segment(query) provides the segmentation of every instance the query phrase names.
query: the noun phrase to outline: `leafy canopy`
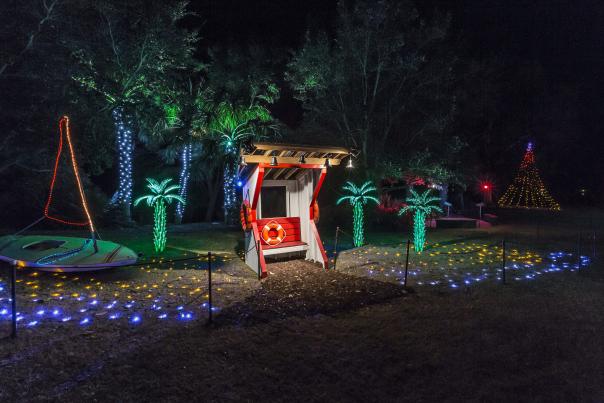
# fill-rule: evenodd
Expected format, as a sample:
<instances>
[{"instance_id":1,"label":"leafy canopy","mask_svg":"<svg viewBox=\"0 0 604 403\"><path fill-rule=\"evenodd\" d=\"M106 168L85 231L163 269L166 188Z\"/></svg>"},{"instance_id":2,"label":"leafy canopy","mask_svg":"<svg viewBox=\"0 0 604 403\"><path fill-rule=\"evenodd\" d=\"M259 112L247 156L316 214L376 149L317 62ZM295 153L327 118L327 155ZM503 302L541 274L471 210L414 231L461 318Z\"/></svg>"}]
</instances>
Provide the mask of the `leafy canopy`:
<instances>
[{"instance_id":1,"label":"leafy canopy","mask_svg":"<svg viewBox=\"0 0 604 403\"><path fill-rule=\"evenodd\" d=\"M130 0L126 2L115 0L98 0L91 5L85 2L73 8L68 18L78 23L71 24L77 29L66 41L80 69L72 78L84 88L101 95L110 109L119 105L136 106L148 100L155 91L155 86L169 70L177 68L184 69L191 58L198 40L198 33L186 31L178 26L179 22L189 14L186 0L169 5L160 0Z\"/></svg>"},{"instance_id":2,"label":"leafy canopy","mask_svg":"<svg viewBox=\"0 0 604 403\"><path fill-rule=\"evenodd\" d=\"M338 5L338 17L334 39L325 33L308 37L302 48L296 52L288 65L285 78L293 88L295 98L302 102L309 128L326 129L340 136L340 141L361 150L365 165L372 168L377 161L395 156L403 149L412 151L428 147L439 147L443 142L444 133L455 111L455 99L453 95L453 59L445 42L451 19L437 12L428 21L423 19L411 1L375 0L359 0L354 2L341 1Z\"/></svg>"}]
</instances>

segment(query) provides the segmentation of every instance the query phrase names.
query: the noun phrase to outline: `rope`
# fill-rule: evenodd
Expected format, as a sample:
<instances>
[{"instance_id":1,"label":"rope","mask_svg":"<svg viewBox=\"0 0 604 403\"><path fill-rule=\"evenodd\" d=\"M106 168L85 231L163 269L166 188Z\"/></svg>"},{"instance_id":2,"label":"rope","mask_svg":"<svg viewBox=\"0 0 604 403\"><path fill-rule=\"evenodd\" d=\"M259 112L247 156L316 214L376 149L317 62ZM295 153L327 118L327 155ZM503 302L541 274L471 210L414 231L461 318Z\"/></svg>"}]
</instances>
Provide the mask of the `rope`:
<instances>
[{"instance_id":1,"label":"rope","mask_svg":"<svg viewBox=\"0 0 604 403\"><path fill-rule=\"evenodd\" d=\"M20 234L26 231L36 225L40 222L44 220L47 217L43 216L37 220L30 224L24 228L13 234L15 236Z\"/></svg>"}]
</instances>

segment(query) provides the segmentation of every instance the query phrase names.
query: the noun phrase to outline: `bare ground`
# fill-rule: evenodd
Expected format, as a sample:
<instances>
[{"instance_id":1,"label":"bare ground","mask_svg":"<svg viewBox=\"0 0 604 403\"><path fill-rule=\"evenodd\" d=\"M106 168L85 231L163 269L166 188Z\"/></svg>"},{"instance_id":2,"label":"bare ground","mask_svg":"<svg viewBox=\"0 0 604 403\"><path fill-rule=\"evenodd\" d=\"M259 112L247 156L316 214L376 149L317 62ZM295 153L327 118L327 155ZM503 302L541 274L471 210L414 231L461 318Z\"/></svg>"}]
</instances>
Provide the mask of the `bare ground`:
<instances>
[{"instance_id":1,"label":"bare ground","mask_svg":"<svg viewBox=\"0 0 604 403\"><path fill-rule=\"evenodd\" d=\"M112 327L113 333L76 328L67 335L59 330L46 341L25 336L12 345L18 353L1 357L2 400L19 401L50 400L73 401L237 401L241 400L302 401L595 401L604 400L604 350L602 336L604 329L604 280L598 267L577 273L552 274L537 281L507 285L485 284L453 292L421 287L409 294L392 284L323 271L308 263L276 264L269 269L274 273L244 301L226 306L211 327L200 321L162 328L150 322L137 327ZM4 347L13 342L1 341Z\"/></svg>"}]
</instances>

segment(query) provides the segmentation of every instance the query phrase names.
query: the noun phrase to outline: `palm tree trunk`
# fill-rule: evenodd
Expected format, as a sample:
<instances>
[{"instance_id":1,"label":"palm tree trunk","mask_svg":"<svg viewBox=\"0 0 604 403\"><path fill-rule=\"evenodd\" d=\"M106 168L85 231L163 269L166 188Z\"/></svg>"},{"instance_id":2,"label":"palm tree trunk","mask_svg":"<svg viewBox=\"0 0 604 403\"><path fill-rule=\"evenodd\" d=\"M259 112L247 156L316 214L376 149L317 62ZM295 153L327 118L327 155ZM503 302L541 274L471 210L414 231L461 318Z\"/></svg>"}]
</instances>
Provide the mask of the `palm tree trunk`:
<instances>
[{"instance_id":1,"label":"palm tree trunk","mask_svg":"<svg viewBox=\"0 0 604 403\"><path fill-rule=\"evenodd\" d=\"M167 239L166 232L166 223L167 219L166 214L166 207L164 201L160 199L156 203L154 207L154 226L153 230L154 238L154 243L155 251L158 253L164 252L165 248Z\"/></svg>"},{"instance_id":2,"label":"palm tree trunk","mask_svg":"<svg viewBox=\"0 0 604 403\"><path fill-rule=\"evenodd\" d=\"M234 213L237 206L237 193L236 180L237 168L234 162L227 158L225 165L223 174L224 194L224 214L225 224L233 224L235 215Z\"/></svg>"},{"instance_id":3,"label":"palm tree trunk","mask_svg":"<svg viewBox=\"0 0 604 403\"><path fill-rule=\"evenodd\" d=\"M420 211L416 211L414 217L414 245L416 252L422 252L424 248L425 240L425 221L426 215Z\"/></svg>"},{"instance_id":4,"label":"palm tree trunk","mask_svg":"<svg viewBox=\"0 0 604 403\"><path fill-rule=\"evenodd\" d=\"M353 241L355 247L361 247L364 243L364 219L363 204L360 202L355 202L353 209Z\"/></svg>"}]
</instances>

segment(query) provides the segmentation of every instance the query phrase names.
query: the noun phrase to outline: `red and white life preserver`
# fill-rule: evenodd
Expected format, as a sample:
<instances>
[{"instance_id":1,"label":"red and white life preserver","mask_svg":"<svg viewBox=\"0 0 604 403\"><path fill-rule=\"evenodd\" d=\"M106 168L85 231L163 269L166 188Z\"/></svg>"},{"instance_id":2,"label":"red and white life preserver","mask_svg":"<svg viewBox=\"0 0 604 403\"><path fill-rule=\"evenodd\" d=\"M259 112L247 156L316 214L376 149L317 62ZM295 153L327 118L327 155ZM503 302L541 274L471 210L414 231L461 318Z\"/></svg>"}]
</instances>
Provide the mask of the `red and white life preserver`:
<instances>
[{"instance_id":1,"label":"red and white life preserver","mask_svg":"<svg viewBox=\"0 0 604 403\"><path fill-rule=\"evenodd\" d=\"M263 227L261 235L262 238L265 243L272 246L280 244L284 239L286 235L285 231L279 223L275 221L270 221Z\"/></svg>"}]
</instances>

